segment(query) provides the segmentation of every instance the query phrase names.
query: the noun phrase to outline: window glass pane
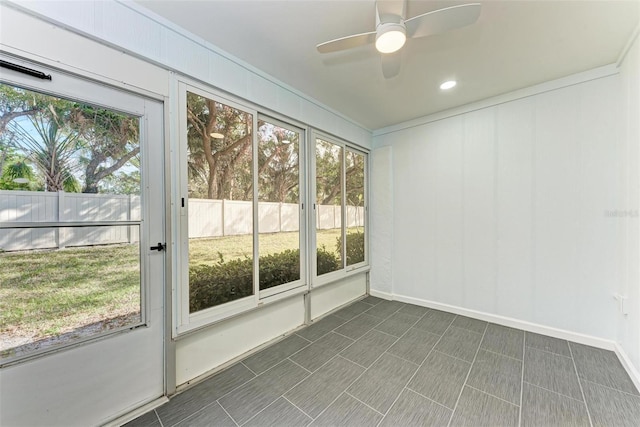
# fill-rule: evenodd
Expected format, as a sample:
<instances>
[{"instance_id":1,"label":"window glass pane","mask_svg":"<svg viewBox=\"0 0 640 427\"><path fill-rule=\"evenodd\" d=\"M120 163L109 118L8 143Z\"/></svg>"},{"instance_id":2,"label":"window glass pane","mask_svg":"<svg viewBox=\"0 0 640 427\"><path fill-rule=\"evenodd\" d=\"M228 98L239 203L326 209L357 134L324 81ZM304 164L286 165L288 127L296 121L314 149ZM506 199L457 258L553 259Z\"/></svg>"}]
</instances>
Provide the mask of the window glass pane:
<instances>
[{"instance_id":1,"label":"window glass pane","mask_svg":"<svg viewBox=\"0 0 640 427\"><path fill-rule=\"evenodd\" d=\"M343 267L342 256L342 226L341 222L342 192L342 147L320 139L316 139L315 151L316 159L316 231L317 253L317 276L338 270Z\"/></svg>"},{"instance_id":2,"label":"window glass pane","mask_svg":"<svg viewBox=\"0 0 640 427\"><path fill-rule=\"evenodd\" d=\"M283 284L295 281L300 279L300 233L299 228L300 220L299 153L300 133L265 122L260 122L258 131L259 207L259 273L260 291Z\"/></svg>"},{"instance_id":3,"label":"window glass pane","mask_svg":"<svg viewBox=\"0 0 640 427\"><path fill-rule=\"evenodd\" d=\"M62 222L141 220L139 118L86 104L0 83L0 231L0 352L4 359L55 346L66 345L116 328L132 326L141 322L140 230L138 225L75 227L62 227ZM11 227L21 222L42 222L57 226L25 228Z\"/></svg>"},{"instance_id":4,"label":"window glass pane","mask_svg":"<svg viewBox=\"0 0 640 427\"><path fill-rule=\"evenodd\" d=\"M365 258L364 205L365 191L364 193L365 183L365 159L364 155L347 150L346 155L346 167L345 171L346 179L346 203L347 207L346 216L346 247L345 249L347 266L363 262Z\"/></svg>"},{"instance_id":5,"label":"window glass pane","mask_svg":"<svg viewBox=\"0 0 640 427\"><path fill-rule=\"evenodd\" d=\"M187 167L188 179L189 279L190 313L195 312L227 302L253 295L253 209L252 136L253 115L194 93L187 92Z\"/></svg>"}]
</instances>

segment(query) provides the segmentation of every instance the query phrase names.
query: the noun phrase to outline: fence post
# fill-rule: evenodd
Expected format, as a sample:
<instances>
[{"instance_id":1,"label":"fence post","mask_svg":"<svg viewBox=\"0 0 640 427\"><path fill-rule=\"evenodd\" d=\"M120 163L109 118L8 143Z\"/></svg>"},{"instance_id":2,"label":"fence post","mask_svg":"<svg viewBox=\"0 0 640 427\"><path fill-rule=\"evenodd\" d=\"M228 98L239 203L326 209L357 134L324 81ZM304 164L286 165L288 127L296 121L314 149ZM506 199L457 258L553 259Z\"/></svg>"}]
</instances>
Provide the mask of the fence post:
<instances>
[{"instance_id":1,"label":"fence post","mask_svg":"<svg viewBox=\"0 0 640 427\"><path fill-rule=\"evenodd\" d=\"M65 193L63 190L59 190L57 200L58 206L58 210L57 221L60 222L64 221L65 211ZM66 229L63 227L57 227L55 235L56 235L56 245L58 249L63 249L66 244Z\"/></svg>"},{"instance_id":2,"label":"fence post","mask_svg":"<svg viewBox=\"0 0 640 427\"><path fill-rule=\"evenodd\" d=\"M221 205L221 209L222 231L222 236L224 237L226 234L225 227L226 229L225 212L225 200L223 197Z\"/></svg>"}]
</instances>

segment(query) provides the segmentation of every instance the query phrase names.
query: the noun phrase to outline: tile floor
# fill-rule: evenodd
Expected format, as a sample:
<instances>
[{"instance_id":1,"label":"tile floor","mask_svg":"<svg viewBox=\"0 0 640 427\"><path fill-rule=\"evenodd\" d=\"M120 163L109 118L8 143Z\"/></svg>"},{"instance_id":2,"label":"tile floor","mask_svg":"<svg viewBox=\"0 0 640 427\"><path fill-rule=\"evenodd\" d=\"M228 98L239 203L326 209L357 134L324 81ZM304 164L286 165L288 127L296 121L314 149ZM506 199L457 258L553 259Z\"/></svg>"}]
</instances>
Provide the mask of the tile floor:
<instances>
[{"instance_id":1,"label":"tile floor","mask_svg":"<svg viewBox=\"0 0 640 427\"><path fill-rule=\"evenodd\" d=\"M174 397L168 403L130 422L127 426L427 426L640 426L640 395L613 352L493 324L449 313L369 296L314 323Z\"/></svg>"}]
</instances>

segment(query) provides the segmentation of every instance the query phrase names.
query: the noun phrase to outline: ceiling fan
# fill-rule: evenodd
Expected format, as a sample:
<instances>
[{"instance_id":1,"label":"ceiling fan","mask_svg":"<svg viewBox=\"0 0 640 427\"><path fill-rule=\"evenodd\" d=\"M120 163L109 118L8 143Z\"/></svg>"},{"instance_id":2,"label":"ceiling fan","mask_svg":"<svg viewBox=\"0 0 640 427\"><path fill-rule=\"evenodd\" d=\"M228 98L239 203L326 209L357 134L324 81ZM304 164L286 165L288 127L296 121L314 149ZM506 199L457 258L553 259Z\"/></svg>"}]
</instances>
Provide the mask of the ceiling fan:
<instances>
[{"instance_id":1,"label":"ceiling fan","mask_svg":"<svg viewBox=\"0 0 640 427\"><path fill-rule=\"evenodd\" d=\"M376 49L381 53L382 67L384 78L390 78L395 76L400 72L401 58L400 50L404 45L407 38L416 38L430 36L472 24L478 19L481 8L480 3L473 3L454 6L433 11L406 19L406 0L376 0L376 31L347 36L318 44L317 48L320 53L330 53L375 43Z\"/></svg>"}]
</instances>

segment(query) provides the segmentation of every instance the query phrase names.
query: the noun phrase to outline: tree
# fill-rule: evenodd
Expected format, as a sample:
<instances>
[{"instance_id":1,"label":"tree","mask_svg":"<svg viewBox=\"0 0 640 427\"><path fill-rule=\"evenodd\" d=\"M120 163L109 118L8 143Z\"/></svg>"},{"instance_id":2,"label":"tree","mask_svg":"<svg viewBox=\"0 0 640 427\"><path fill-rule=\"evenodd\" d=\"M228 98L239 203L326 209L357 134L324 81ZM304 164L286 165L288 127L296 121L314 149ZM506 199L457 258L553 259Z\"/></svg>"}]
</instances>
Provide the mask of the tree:
<instances>
[{"instance_id":1,"label":"tree","mask_svg":"<svg viewBox=\"0 0 640 427\"><path fill-rule=\"evenodd\" d=\"M267 123L261 123L258 129L258 164L259 200L267 202L299 203L299 133Z\"/></svg>"},{"instance_id":2,"label":"tree","mask_svg":"<svg viewBox=\"0 0 640 427\"><path fill-rule=\"evenodd\" d=\"M212 199L251 200L252 190L252 115L237 109L192 93L187 93L187 119L189 190L190 197L204 197Z\"/></svg>"},{"instance_id":3,"label":"tree","mask_svg":"<svg viewBox=\"0 0 640 427\"><path fill-rule=\"evenodd\" d=\"M332 205L341 205L342 175L342 147L322 140L316 140L316 201L319 204Z\"/></svg>"}]
</instances>

